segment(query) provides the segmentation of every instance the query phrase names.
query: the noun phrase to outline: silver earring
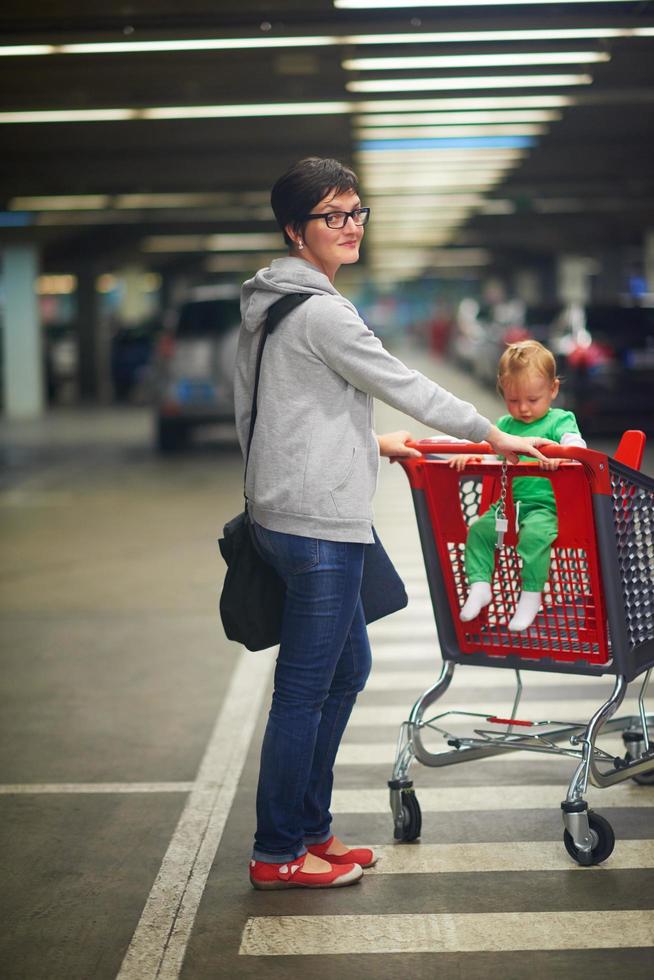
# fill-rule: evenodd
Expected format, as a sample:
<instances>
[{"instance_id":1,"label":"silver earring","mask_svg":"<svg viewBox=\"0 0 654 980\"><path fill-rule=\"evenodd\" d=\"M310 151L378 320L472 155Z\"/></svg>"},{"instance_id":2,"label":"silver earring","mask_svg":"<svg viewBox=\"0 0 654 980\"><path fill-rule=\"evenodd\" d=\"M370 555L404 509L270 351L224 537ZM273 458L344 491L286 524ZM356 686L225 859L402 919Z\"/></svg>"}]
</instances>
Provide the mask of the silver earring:
<instances>
[{"instance_id":1,"label":"silver earring","mask_svg":"<svg viewBox=\"0 0 654 980\"><path fill-rule=\"evenodd\" d=\"M297 245L298 243L298 249L301 250L304 248L304 244L302 240L300 239L299 238Z\"/></svg>"}]
</instances>

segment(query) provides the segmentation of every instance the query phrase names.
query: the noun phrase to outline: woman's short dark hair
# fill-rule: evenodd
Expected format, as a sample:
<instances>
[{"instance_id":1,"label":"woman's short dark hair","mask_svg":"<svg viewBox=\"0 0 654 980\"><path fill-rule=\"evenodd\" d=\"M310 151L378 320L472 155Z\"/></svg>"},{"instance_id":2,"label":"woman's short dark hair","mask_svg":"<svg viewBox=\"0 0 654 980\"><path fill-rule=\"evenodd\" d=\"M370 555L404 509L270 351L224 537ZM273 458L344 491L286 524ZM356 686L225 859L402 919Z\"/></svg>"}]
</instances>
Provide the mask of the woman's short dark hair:
<instances>
[{"instance_id":1,"label":"woman's short dark hair","mask_svg":"<svg viewBox=\"0 0 654 980\"><path fill-rule=\"evenodd\" d=\"M352 170L335 159L314 157L308 157L297 162L276 181L271 192L271 206L287 246L293 244L285 229L289 224L299 232L306 217L313 209L329 192L340 193L347 191L358 191L358 178Z\"/></svg>"}]
</instances>

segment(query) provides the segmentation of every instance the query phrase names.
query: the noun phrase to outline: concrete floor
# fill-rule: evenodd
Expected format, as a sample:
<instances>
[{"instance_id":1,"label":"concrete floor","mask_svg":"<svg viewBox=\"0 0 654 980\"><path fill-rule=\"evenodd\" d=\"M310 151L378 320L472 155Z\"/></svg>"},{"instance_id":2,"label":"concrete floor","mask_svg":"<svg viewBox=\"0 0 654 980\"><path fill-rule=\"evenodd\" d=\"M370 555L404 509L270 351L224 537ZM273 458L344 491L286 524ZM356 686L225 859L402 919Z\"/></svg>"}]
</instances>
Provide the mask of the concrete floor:
<instances>
[{"instance_id":1,"label":"concrete floor","mask_svg":"<svg viewBox=\"0 0 654 980\"><path fill-rule=\"evenodd\" d=\"M78 980L241 977L330 977L343 968L367 978L480 978L494 972L507 977L650 978L654 941L653 790L626 784L604 792L618 842L614 857L600 870L581 871L563 855L558 804L539 806L540 793L561 800L571 767L563 760L474 763L436 771L417 766L413 776L423 792L474 794L485 786L484 807L424 808L422 844L387 852L386 869L347 891L254 893L247 882L259 745L267 707L271 655L246 655L222 636L216 608L222 568L215 543L224 523L240 506L241 462L233 443L207 440L179 458L163 460L154 456L147 410L61 412L35 423L2 423L0 515L4 561L0 581L3 680L0 686L0 856L3 883L0 946L0 977L7 980ZM409 708L435 666L433 616L424 601L425 588L406 480L399 467L383 468L377 523L416 600L392 625L378 624L372 645L379 662L348 733L337 772L338 832L347 840L392 846L391 816L373 793L385 790L398 725L387 723L392 712ZM405 356L491 416L498 414L498 401L460 372L409 350ZM510 698L503 671L481 671L455 695L465 705L495 694ZM562 702L597 697L597 688L574 688L556 682L538 696ZM380 406L379 431L405 425L419 435L427 431ZM532 914L541 939L530 946L502 931L512 922L527 936ZM476 846L501 854L500 867L483 872ZM462 928L492 926L493 940L465 940ZM436 855L436 867L411 871L415 854ZM451 938L435 951L428 936L435 923ZM264 938L279 935L268 950L253 941L262 923ZM310 925L320 927L321 952L311 951ZM356 955L337 955L349 950L347 927L360 939ZM644 470L654 474L654 448L649 446ZM532 799L508 803L521 790Z\"/></svg>"}]
</instances>

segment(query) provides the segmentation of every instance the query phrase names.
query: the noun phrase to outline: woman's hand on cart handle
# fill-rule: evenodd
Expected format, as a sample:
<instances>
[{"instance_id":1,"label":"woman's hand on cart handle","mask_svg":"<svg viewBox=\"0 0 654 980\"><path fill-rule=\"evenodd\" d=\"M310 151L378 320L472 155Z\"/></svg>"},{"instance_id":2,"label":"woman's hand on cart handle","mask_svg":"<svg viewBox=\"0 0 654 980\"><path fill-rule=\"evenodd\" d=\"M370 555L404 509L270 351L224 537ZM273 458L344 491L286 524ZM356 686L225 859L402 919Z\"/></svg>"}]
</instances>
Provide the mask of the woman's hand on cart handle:
<instances>
[{"instance_id":1,"label":"woman's hand on cart handle","mask_svg":"<svg viewBox=\"0 0 654 980\"><path fill-rule=\"evenodd\" d=\"M381 456L389 457L393 463L398 458L419 457L422 455L420 451L407 445L412 439L411 432L404 430L399 431L377 436Z\"/></svg>"},{"instance_id":2,"label":"woman's hand on cart handle","mask_svg":"<svg viewBox=\"0 0 654 980\"><path fill-rule=\"evenodd\" d=\"M486 438L496 454L505 457L509 463L518 463L520 454L532 456L542 464L549 461L539 450L537 446L551 444L552 440L536 437L525 438L504 433L492 424Z\"/></svg>"}]
</instances>

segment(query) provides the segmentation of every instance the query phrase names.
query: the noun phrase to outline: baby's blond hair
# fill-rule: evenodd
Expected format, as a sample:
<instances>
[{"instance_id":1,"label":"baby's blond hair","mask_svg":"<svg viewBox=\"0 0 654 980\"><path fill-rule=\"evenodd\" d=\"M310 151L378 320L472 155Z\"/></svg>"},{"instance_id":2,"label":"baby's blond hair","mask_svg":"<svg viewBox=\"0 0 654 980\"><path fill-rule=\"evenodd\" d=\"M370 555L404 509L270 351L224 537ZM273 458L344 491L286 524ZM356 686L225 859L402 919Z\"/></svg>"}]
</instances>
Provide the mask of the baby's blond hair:
<instances>
[{"instance_id":1,"label":"baby's blond hair","mask_svg":"<svg viewBox=\"0 0 654 980\"><path fill-rule=\"evenodd\" d=\"M497 385L498 393L503 394L504 384L509 380L513 380L523 374L531 372L540 374L552 383L557 379L556 362L553 354L539 342L534 340L526 340L509 344L501 356L498 364Z\"/></svg>"}]
</instances>

